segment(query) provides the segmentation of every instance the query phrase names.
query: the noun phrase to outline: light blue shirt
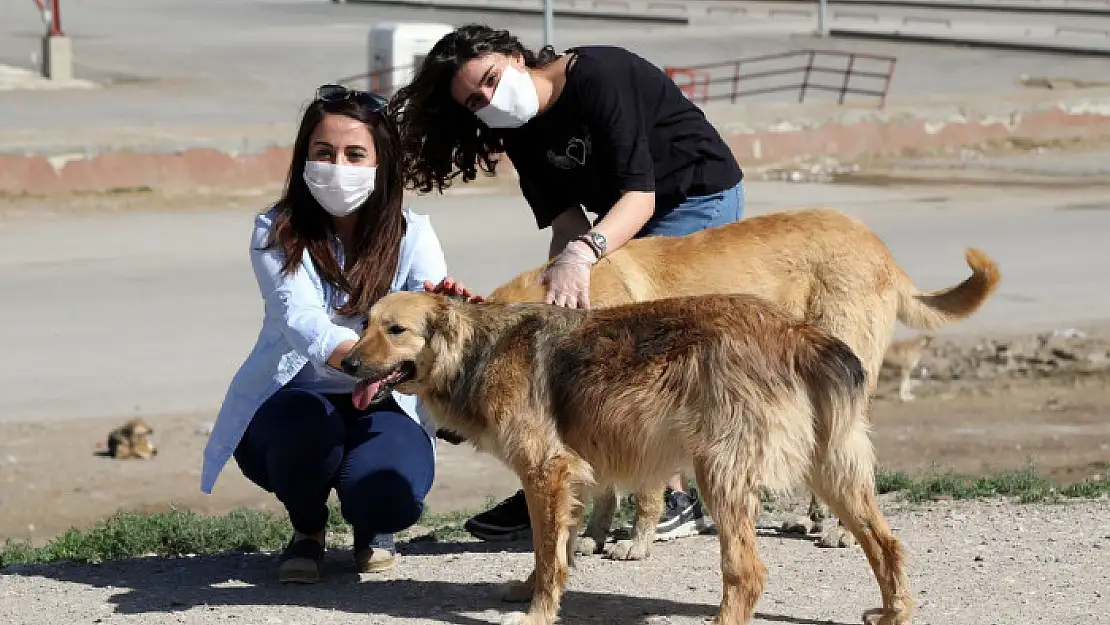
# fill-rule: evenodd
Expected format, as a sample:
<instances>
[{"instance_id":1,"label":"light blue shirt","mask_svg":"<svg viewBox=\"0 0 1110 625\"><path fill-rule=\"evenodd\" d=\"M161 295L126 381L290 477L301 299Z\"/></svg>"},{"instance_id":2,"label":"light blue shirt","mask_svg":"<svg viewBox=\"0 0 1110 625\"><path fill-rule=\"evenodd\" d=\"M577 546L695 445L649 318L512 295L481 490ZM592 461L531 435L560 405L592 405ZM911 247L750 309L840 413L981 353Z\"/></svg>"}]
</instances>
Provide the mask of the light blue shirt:
<instances>
[{"instance_id":1,"label":"light blue shirt","mask_svg":"<svg viewBox=\"0 0 1110 625\"><path fill-rule=\"evenodd\" d=\"M269 240L276 208L256 216L250 243L250 259L264 304L263 323L255 345L232 379L204 451L201 479L201 491L210 494L219 474L232 456L257 409L278 390L289 383L326 393L351 392L356 384L354 378L328 365L326 360L338 345L347 339L357 339L366 315L353 318L339 316L334 311L346 301L346 294L338 292L320 277L307 250L303 253L300 265L286 277L281 271L284 255L280 248L262 250ZM446 275L446 262L440 243L427 216L413 213L406 208L404 214L408 227L401 243L398 265L390 290L422 291L425 279L438 284ZM393 391L393 396L402 409L425 430L435 448L435 426L417 398ZM342 247L336 238L332 246L342 267Z\"/></svg>"}]
</instances>

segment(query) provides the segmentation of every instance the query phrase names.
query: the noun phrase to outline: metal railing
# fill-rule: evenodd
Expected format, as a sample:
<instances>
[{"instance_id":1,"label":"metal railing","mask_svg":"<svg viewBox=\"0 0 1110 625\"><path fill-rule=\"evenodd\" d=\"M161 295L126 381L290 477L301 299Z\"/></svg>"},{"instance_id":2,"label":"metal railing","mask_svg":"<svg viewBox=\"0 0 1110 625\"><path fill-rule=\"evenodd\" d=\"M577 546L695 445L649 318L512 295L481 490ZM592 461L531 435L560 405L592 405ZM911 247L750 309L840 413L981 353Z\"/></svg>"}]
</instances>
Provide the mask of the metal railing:
<instances>
[{"instance_id":1,"label":"metal railing","mask_svg":"<svg viewBox=\"0 0 1110 625\"><path fill-rule=\"evenodd\" d=\"M808 93L815 91L836 93L839 104L843 104L848 93L876 96L880 98L879 106L884 107L897 60L891 56L830 50L803 49L788 52L685 67L665 66L664 71L692 101L703 103L713 100L729 99L734 104L739 98L778 92L798 91L798 102L804 102ZM410 66L399 66L341 78L337 82L346 86L368 89L389 98L410 79L414 68ZM800 80L783 84L746 86L756 81L800 75ZM852 85L853 79L882 80L882 88L866 88ZM840 82L834 86L816 79L829 75L837 76ZM866 63L884 63L886 68L876 71L860 66ZM827 57L845 60L842 67L834 67L827 63ZM713 89L720 85L728 85L728 89Z\"/></svg>"},{"instance_id":2,"label":"metal railing","mask_svg":"<svg viewBox=\"0 0 1110 625\"><path fill-rule=\"evenodd\" d=\"M771 93L798 91L798 103L804 102L808 94L815 91L836 93L838 103L843 104L848 94L859 94L879 97L879 108L884 108L897 61L896 57L891 56L830 50L803 49L782 53L743 58L729 61L685 67L665 66L666 73L692 101L703 103L725 99L735 103L739 98ZM794 81L784 84L744 86L755 81L798 76ZM882 88L867 88L852 85L853 78L882 80ZM828 84L817 79L830 75L838 77L838 84ZM859 67L868 62L886 65L878 70ZM829 57L844 60L843 66L832 66L828 61ZM713 89L719 85L728 85L723 89Z\"/></svg>"}]
</instances>

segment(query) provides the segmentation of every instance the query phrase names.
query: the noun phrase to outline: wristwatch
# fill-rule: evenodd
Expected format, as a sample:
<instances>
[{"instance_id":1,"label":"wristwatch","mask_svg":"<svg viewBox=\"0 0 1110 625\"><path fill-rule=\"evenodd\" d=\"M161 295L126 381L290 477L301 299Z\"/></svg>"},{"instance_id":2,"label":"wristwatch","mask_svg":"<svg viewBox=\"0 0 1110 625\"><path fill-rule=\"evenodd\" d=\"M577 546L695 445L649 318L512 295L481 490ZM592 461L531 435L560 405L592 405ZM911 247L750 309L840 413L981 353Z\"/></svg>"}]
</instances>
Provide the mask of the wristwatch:
<instances>
[{"instance_id":1,"label":"wristwatch","mask_svg":"<svg viewBox=\"0 0 1110 625\"><path fill-rule=\"evenodd\" d=\"M576 239L581 240L591 247L599 259L605 256L607 244L606 238L600 233L593 231L588 231Z\"/></svg>"}]
</instances>

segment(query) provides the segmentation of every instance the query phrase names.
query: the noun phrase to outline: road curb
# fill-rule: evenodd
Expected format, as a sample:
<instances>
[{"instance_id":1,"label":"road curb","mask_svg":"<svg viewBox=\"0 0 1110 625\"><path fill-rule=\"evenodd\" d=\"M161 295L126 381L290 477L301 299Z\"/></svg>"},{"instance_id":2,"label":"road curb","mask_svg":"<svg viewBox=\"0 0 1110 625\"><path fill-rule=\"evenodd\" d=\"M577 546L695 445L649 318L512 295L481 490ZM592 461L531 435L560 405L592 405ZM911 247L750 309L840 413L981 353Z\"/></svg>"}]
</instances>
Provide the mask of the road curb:
<instances>
[{"instance_id":1,"label":"road curb","mask_svg":"<svg viewBox=\"0 0 1110 625\"><path fill-rule=\"evenodd\" d=\"M955 149L1014 138L1034 141L1110 137L1110 88L1091 88L1059 91L1017 91L973 98L963 97L891 100L883 110L870 105L819 103L815 104L743 106L712 102L702 108L726 140L743 167L753 169L789 164L816 158L853 159ZM143 188L166 190L253 188L283 183L287 175L293 129L283 141L274 129L253 129L258 135L234 137L235 128L224 128L219 133L196 131L193 136L210 139L188 141L186 129L178 129L172 142L129 146L120 140L98 151L79 145L66 154L59 142L27 135L22 145L12 143L0 148L0 194L47 194L71 192L96 192ZM513 176L511 164L506 158L500 175ZM130 137L142 134L132 128Z\"/></svg>"},{"instance_id":2,"label":"road curb","mask_svg":"<svg viewBox=\"0 0 1110 625\"><path fill-rule=\"evenodd\" d=\"M867 30L844 28L831 28L828 33L831 37L846 39L861 39L949 46L958 46L1056 54L1072 56L1103 57L1110 57L1110 46L1102 47L1074 46L1063 44L1032 42L1022 42L1015 39L1000 39L959 36L933 35L909 32L900 29L884 30L875 29Z\"/></svg>"}]
</instances>

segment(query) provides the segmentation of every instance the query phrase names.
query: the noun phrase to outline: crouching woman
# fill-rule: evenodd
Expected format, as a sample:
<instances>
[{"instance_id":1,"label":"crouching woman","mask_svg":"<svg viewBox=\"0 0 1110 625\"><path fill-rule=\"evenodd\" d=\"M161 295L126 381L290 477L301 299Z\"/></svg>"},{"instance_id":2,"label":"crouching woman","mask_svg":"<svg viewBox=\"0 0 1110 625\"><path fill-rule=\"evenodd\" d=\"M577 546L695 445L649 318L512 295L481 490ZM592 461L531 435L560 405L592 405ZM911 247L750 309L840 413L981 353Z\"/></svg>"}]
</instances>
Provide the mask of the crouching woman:
<instances>
[{"instance_id":1,"label":"crouching woman","mask_svg":"<svg viewBox=\"0 0 1110 625\"><path fill-rule=\"evenodd\" d=\"M255 217L249 253L265 312L256 344L232 380L204 453L201 490L210 493L221 470L232 456L246 478L282 501L295 532L280 558L278 577L283 582L313 583L320 578L331 489L336 489L342 515L354 529L354 555L357 567L364 572L386 570L395 564L394 534L416 523L434 478L434 426L413 397L396 393L362 411L351 400L356 381L339 367L366 324L365 312L383 295L396 290L444 289L447 268L440 243L427 218L402 207L403 183L397 127L384 111L385 100L375 95L326 84L305 111L295 141L286 189L276 205Z\"/></svg>"}]
</instances>

